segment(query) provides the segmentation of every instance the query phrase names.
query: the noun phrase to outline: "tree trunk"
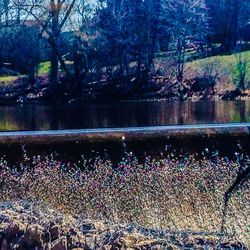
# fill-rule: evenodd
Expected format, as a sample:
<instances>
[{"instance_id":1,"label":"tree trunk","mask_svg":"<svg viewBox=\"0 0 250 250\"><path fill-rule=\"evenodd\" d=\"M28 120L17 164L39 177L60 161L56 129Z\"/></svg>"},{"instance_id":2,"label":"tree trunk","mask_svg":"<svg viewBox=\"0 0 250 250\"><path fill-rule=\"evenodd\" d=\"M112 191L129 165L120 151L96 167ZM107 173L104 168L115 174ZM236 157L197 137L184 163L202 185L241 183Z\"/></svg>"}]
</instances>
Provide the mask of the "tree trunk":
<instances>
[{"instance_id":1,"label":"tree trunk","mask_svg":"<svg viewBox=\"0 0 250 250\"><path fill-rule=\"evenodd\" d=\"M180 39L178 39L177 44L177 63L176 68L177 66L176 72L177 70L176 75L176 77L178 81L182 81L183 79L183 75L185 59L185 42Z\"/></svg>"},{"instance_id":2,"label":"tree trunk","mask_svg":"<svg viewBox=\"0 0 250 250\"><path fill-rule=\"evenodd\" d=\"M54 1L55 0L51 0L50 3L51 12L52 16L52 37L49 38L49 40L51 47L51 70L50 81L52 90L54 90L57 88L58 82L58 71L59 61L58 63L57 41L59 33L59 10Z\"/></svg>"},{"instance_id":3,"label":"tree trunk","mask_svg":"<svg viewBox=\"0 0 250 250\"><path fill-rule=\"evenodd\" d=\"M58 84L58 68L59 62L58 64L57 49L55 44L53 45L51 45L51 68L50 81L52 89L55 89Z\"/></svg>"},{"instance_id":4,"label":"tree trunk","mask_svg":"<svg viewBox=\"0 0 250 250\"><path fill-rule=\"evenodd\" d=\"M9 22L9 0L4 0L4 5L5 19L5 25L8 26Z\"/></svg>"},{"instance_id":5,"label":"tree trunk","mask_svg":"<svg viewBox=\"0 0 250 250\"><path fill-rule=\"evenodd\" d=\"M230 51L230 50L234 49L237 43L238 35L238 28L239 8L239 4L238 0L227 0L225 3L225 11L226 11L225 15L226 21L225 19L226 25L225 29L224 46L226 51Z\"/></svg>"},{"instance_id":6,"label":"tree trunk","mask_svg":"<svg viewBox=\"0 0 250 250\"><path fill-rule=\"evenodd\" d=\"M33 68L29 70L29 76L28 74L29 80L29 84L30 84L33 89L36 82L36 79L35 74L36 76L35 72L35 68Z\"/></svg>"}]
</instances>

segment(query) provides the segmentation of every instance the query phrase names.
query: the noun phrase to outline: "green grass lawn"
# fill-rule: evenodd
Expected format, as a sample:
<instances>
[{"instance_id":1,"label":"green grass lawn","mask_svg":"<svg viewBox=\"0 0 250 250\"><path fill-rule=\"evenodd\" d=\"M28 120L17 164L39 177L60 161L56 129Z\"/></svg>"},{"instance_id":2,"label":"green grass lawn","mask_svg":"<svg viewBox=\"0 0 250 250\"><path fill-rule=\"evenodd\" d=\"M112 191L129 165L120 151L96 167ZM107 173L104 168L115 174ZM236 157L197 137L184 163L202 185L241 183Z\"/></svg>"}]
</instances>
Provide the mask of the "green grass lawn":
<instances>
[{"instance_id":1,"label":"green grass lawn","mask_svg":"<svg viewBox=\"0 0 250 250\"><path fill-rule=\"evenodd\" d=\"M9 85L19 78L23 76L0 76L0 86L5 86Z\"/></svg>"},{"instance_id":2,"label":"green grass lawn","mask_svg":"<svg viewBox=\"0 0 250 250\"><path fill-rule=\"evenodd\" d=\"M250 61L250 51L246 51L244 52L228 55L222 55L209 57L192 62L190 63L194 64L198 64L198 65L203 62L207 62L217 60L221 63L221 66L225 67L229 67L235 65L237 62L237 57L240 55L245 59L249 61Z\"/></svg>"},{"instance_id":3,"label":"green grass lawn","mask_svg":"<svg viewBox=\"0 0 250 250\"><path fill-rule=\"evenodd\" d=\"M246 78L249 82L250 80L250 51L246 51L244 52L238 53L230 55L214 56L198 60L188 63L187 62L187 66L188 68L197 69L203 68L206 66L204 65L215 64L213 65L218 68L215 70L223 72L227 74L233 74L237 66L237 60L238 62L240 55L242 59L243 60L247 61L248 72Z\"/></svg>"},{"instance_id":4,"label":"green grass lawn","mask_svg":"<svg viewBox=\"0 0 250 250\"><path fill-rule=\"evenodd\" d=\"M9 75L11 76L0 76L0 86L5 86L10 85L16 80L19 78L21 78L25 76L23 75L19 75L15 76ZM38 76L48 75L50 73L51 63L48 61L44 62L39 63L38 68Z\"/></svg>"},{"instance_id":5,"label":"green grass lawn","mask_svg":"<svg viewBox=\"0 0 250 250\"><path fill-rule=\"evenodd\" d=\"M20 77L21 76L0 76L0 82L10 82L14 81Z\"/></svg>"},{"instance_id":6,"label":"green grass lawn","mask_svg":"<svg viewBox=\"0 0 250 250\"><path fill-rule=\"evenodd\" d=\"M185 67L184 76L187 79L193 78L197 76L203 75L204 73L213 75L217 73L218 80L225 81L227 78L226 82L232 85L237 85L239 72L237 70L237 63L240 55L242 60L247 62L246 87L250 87L250 50L244 52L227 55L222 55L209 57L192 61L186 63ZM155 64L155 69L160 71L163 75L169 76L170 75L175 76L173 65L173 58L167 55L163 56L156 58L154 62ZM188 58L191 52L187 52L187 56Z\"/></svg>"},{"instance_id":7,"label":"green grass lawn","mask_svg":"<svg viewBox=\"0 0 250 250\"><path fill-rule=\"evenodd\" d=\"M44 62L39 63L38 68L38 75L48 75L50 72L51 67L51 63L48 61Z\"/></svg>"}]
</instances>

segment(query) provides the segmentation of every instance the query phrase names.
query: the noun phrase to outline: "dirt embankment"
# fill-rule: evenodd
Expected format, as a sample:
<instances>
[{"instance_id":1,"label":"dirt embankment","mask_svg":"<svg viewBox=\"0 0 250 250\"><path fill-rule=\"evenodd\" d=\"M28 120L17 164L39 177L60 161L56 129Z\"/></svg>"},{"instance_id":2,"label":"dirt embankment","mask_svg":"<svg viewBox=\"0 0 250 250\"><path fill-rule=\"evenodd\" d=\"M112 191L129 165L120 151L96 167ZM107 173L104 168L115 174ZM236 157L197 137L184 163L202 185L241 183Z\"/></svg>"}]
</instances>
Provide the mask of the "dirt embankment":
<instances>
[{"instance_id":1,"label":"dirt embankment","mask_svg":"<svg viewBox=\"0 0 250 250\"><path fill-rule=\"evenodd\" d=\"M13 249L20 250L27 250L31 249L44 250L75 250L86 249L90 250L99 249L105 250L132 249L140 250L145 249L159 250L162 249L172 250L185 249L248 249L242 243L231 240L226 236L221 234L211 234L191 232L171 232L167 230L156 231L156 230L143 228L136 224L112 225L107 222L88 220L81 216L69 216L43 206L39 206L26 202L20 203L2 203L0 206L0 250L9 250Z\"/></svg>"}]
</instances>

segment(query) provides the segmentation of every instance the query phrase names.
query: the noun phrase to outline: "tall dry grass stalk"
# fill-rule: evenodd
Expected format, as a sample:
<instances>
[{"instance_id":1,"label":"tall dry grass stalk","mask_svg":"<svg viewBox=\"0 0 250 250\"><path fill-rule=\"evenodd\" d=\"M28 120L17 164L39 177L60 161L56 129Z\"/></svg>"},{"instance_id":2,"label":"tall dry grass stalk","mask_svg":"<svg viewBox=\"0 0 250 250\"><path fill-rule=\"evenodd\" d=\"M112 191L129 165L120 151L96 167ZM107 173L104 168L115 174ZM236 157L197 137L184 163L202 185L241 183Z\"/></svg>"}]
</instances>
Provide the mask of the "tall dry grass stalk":
<instances>
[{"instance_id":1,"label":"tall dry grass stalk","mask_svg":"<svg viewBox=\"0 0 250 250\"><path fill-rule=\"evenodd\" d=\"M128 154L120 163L115 165L110 161L97 158L90 161L83 159L76 164L64 164L50 156L42 160L39 156L32 159L27 158L18 168L10 167L6 161L2 160L0 164L0 197L1 201L16 200L28 200L36 202L45 202L48 206L70 214L81 214L87 218L108 220L113 223L121 223L136 222L146 227L174 230L186 230L212 232L220 230L222 221L224 193L236 177L239 166L239 162L217 157L210 159L205 158L200 160L191 155L187 158L180 159L170 156L158 161L147 156L144 163L139 163L133 154ZM250 245L250 204L249 200L250 194L250 182L248 181L232 196L227 214L226 225L227 231L237 239L242 240L245 244Z\"/></svg>"}]
</instances>

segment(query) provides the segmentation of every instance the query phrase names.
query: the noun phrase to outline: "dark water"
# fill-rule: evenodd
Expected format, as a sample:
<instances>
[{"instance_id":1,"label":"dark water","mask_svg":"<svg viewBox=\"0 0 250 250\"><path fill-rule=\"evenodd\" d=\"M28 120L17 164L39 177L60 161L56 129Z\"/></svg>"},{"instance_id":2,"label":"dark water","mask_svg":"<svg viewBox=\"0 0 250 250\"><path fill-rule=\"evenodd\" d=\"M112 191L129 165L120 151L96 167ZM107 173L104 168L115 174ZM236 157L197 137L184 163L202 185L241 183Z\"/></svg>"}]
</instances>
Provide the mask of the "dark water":
<instances>
[{"instance_id":1,"label":"dark water","mask_svg":"<svg viewBox=\"0 0 250 250\"><path fill-rule=\"evenodd\" d=\"M215 123L240 122L250 122L250 100L245 101L211 101L189 102L141 102L110 104L92 104L80 103L61 106L34 105L0 106L0 131L36 130L46 130L90 128L144 126L165 125L190 124Z\"/></svg>"}]
</instances>

